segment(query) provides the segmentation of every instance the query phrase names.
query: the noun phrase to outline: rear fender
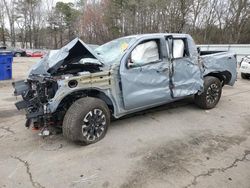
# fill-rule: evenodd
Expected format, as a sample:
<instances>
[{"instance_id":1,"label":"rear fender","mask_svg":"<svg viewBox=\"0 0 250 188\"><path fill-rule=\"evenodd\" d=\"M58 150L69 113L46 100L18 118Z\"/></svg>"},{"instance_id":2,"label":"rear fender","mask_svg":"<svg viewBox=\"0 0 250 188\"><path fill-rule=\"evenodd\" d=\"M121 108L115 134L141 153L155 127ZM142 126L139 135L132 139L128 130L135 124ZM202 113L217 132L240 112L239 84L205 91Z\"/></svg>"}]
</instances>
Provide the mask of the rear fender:
<instances>
[{"instance_id":1,"label":"rear fender","mask_svg":"<svg viewBox=\"0 0 250 188\"><path fill-rule=\"evenodd\" d=\"M204 77L209 75L212 76L218 77L220 80L224 80L225 82L224 81L225 84L233 86L235 82L237 79L237 61L234 55L236 55L234 53L224 52L220 53L205 56L201 56L202 62L204 67L204 71L203 75Z\"/></svg>"}]
</instances>

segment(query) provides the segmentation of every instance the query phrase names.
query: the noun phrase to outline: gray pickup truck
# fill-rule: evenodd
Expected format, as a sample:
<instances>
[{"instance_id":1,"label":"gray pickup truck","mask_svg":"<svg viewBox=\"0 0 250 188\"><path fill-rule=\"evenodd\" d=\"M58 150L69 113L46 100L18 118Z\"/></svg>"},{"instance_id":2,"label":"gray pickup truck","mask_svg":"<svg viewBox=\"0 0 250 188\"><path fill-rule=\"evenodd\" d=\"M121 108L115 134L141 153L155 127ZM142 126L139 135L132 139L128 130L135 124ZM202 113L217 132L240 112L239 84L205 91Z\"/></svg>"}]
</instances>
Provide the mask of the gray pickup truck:
<instances>
[{"instance_id":1,"label":"gray pickup truck","mask_svg":"<svg viewBox=\"0 0 250 188\"><path fill-rule=\"evenodd\" d=\"M194 95L194 102L203 109L210 109L216 106L221 96L222 88L225 84L233 86L236 80L237 74L236 68L237 64L235 54L226 52L199 52L191 36L186 34L145 34L124 37L117 39L100 46L94 50L77 38L59 50L44 57L40 62L33 66L27 79L13 83L15 96L22 95L23 100L16 103L17 110L26 109L26 127L32 126L41 130L40 135L49 135L52 127L59 127L66 138L81 144L89 144L97 142L105 136L112 117L116 118L139 111L179 100L185 97Z\"/></svg>"}]
</instances>

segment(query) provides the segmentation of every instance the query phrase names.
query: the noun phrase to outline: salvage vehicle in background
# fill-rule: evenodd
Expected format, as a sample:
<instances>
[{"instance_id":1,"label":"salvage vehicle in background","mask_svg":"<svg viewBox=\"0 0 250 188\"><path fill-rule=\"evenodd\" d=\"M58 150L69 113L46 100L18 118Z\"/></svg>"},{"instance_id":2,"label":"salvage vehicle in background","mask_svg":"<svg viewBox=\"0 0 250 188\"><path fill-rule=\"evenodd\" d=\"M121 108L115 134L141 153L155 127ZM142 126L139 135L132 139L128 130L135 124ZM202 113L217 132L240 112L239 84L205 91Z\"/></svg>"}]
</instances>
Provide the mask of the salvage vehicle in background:
<instances>
[{"instance_id":1,"label":"salvage vehicle in background","mask_svg":"<svg viewBox=\"0 0 250 188\"><path fill-rule=\"evenodd\" d=\"M240 70L242 79L250 79L250 56L247 56L243 58L240 64Z\"/></svg>"},{"instance_id":2,"label":"salvage vehicle in background","mask_svg":"<svg viewBox=\"0 0 250 188\"><path fill-rule=\"evenodd\" d=\"M0 46L0 50L4 50L11 51L12 52L14 57L25 57L27 55L25 50L21 49L13 48L12 47Z\"/></svg>"},{"instance_id":3,"label":"salvage vehicle in background","mask_svg":"<svg viewBox=\"0 0 250 188\"><path fill-rule=\"evenodd\" d=\"M223 85L234 85L237 75L237 64L235 54L226 52L199 52L191 36L186 34L144 34L120 38L107 43L93 50L81 40L77 38L58 51L48 55L32 68L27 79L13 83L15 90L15 95L22 95L23 100L16 103L17 109L26 109L27 127L32 124L35 128L41 129L41 135L48 135L53 127L61 127L65 137L72 141L83 144L92 144L102 139L105 135L109 126L111 117L118 118L128 114L176 101L194 95L194 101L201 109L213 109L220 100Z\"/></svg>"}]
</instances>

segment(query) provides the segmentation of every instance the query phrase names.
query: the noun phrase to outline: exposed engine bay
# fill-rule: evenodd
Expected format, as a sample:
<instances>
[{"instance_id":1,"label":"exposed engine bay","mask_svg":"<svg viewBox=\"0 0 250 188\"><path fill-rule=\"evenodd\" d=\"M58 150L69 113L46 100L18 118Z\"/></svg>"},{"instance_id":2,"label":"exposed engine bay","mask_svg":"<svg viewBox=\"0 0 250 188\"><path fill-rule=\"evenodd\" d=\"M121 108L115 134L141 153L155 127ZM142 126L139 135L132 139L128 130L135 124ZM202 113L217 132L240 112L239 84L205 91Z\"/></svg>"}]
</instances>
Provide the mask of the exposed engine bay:
<instances>
[{"instance_id":1,"label":"exposed engine bay","mask_svg":"<svg viewBox=\"0 0 250 188\"><path fill-rule=\"evenodd\" d=\"M97 72L101 71L100 67L102 66L97 64L97 65L89 63L82 64L77 63L71 64L70 64L59 68L57 72L53 74L56 76L67 75L67 74L71 74L75 76L79 75L79 73L86 72L94 73Z\"/></svg>"}]
</instances>

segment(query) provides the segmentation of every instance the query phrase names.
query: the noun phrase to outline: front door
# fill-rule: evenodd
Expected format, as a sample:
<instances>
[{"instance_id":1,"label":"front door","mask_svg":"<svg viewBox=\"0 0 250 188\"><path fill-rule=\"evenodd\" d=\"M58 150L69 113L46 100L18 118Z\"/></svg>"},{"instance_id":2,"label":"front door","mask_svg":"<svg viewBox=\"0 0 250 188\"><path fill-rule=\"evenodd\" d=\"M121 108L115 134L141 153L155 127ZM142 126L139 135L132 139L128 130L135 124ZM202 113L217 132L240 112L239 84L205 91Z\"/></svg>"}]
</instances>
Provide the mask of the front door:
<instances>
[{"instance_id":1,"label":"front door","mask_svg":"<svg viewBox=\"0 0 250 188\"><path fill-rule=\"evenodd\" d=\"M127 110L139 108L159 104L165 102L171 98L169 86L169 63L166 58L166 50L163 44L166 40L162 38L154 38L140 41L133 47L129 54L121 64L120 70L121 80L121 85L124 105Z\"/></svg>"}]
</instances>

